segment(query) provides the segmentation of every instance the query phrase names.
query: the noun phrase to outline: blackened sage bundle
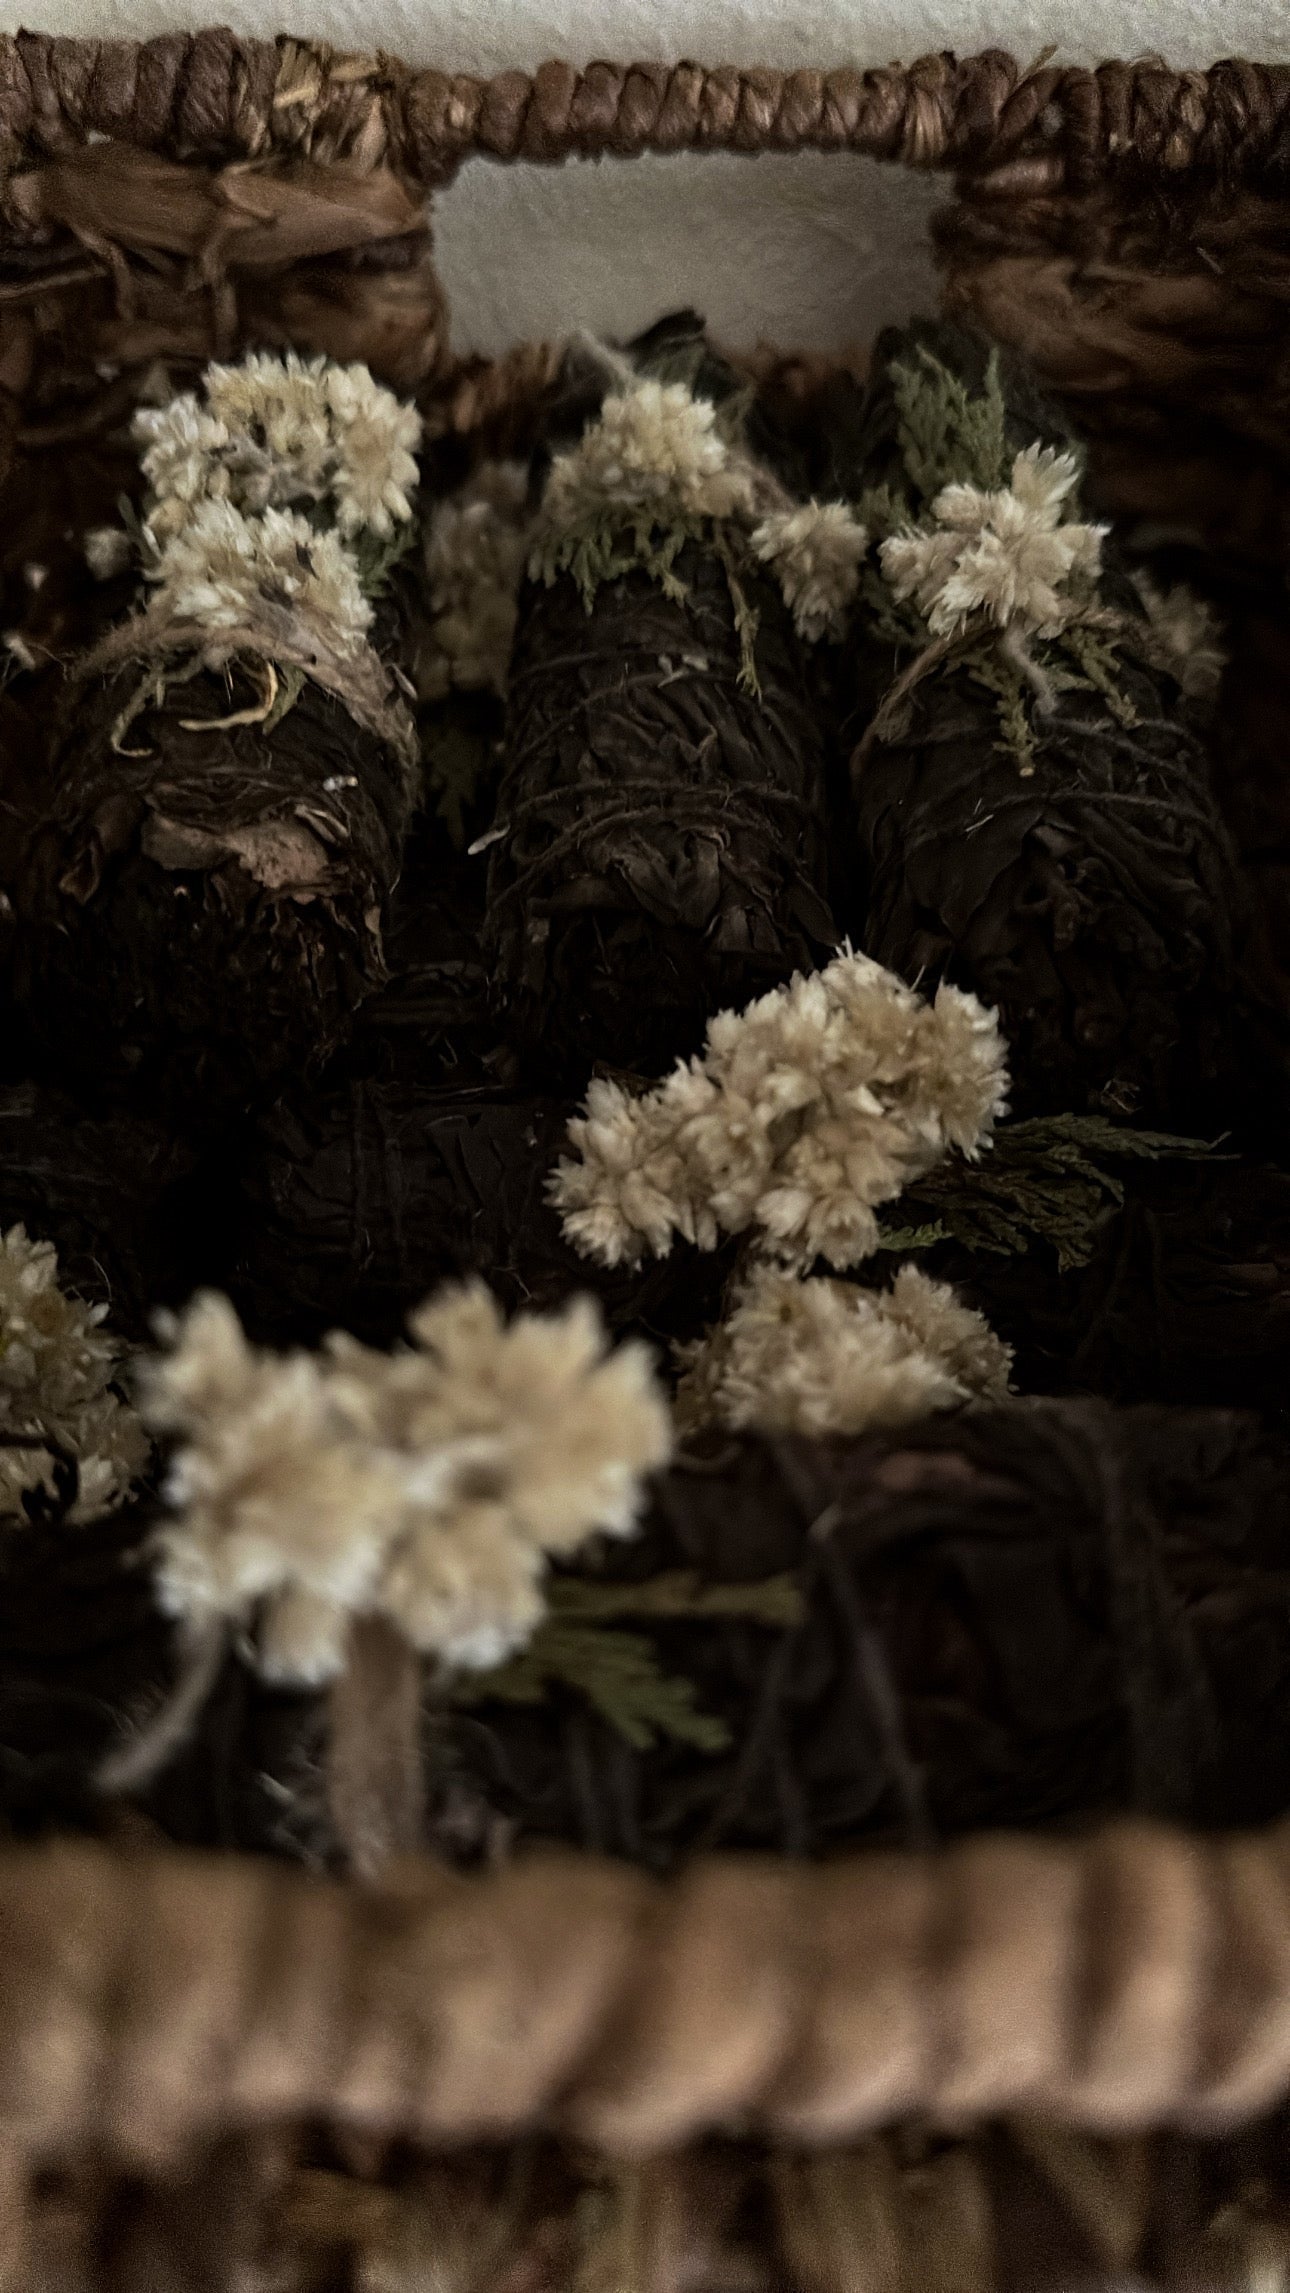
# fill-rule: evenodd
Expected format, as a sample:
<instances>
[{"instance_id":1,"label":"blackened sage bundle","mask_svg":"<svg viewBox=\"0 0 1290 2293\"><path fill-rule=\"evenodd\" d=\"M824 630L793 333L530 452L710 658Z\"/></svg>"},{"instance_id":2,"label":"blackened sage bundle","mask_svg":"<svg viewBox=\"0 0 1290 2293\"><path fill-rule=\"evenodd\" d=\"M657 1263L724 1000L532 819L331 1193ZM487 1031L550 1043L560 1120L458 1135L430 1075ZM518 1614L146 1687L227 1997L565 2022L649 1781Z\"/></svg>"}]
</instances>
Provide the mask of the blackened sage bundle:
<instances>
[{"instance_id":1,"label":"blackened sage bundle","mask_svg":"<svg viewBox=\"0 0 1290 2293\"><path fill-rule=\"evenodd\" d=\"M867 951L908 977L953 977L998 1009L1009 1043L1018 1113L1091 1109L1185 1126L1230 1119L1243 1074L1245 891L1210 789L1190 686L1194 648L1179 647L1169 612L1153 611L1113 563L1107 532L1081 505L1081 458L1057 416L973 336L922 324L879 341L855 452L858 513L872 540L855 628L859 742L853 764L858 850L852 922Z\"/></svg>"},{"instance_id":2,"label":"blackened sage bundle","mask_svg":"<svg viewBox=\"0 0 1290 2293\"><path fill-rule=\"evenodd\" d=\"M40 1024L60 1029L71 1059L116 1075L146 1074L193 1093L254 1085L285 1066L322 1055L343 1033L355 1005L383 976L382 905L394 880L418 781L412 720L377 645L382 584L411 527L419 418L360 367L255 354L238 366L208 368L200 390L135 416L148 492L140 523L92 532L85 546L105 576L133 559L144 577L138 609L77 665L69 685L45 803L17 878L21 986Z\"/></svg>"},{"instance_id":3,"label":"blackened sage bundle","mask_svg":"<svg viewBox=\"0 0 1290 2293\"><path fill-rule=\"evenodd\" d=\"M824 726L813 696L809 646L835 628L854 587L862 538L842 504L800 503L747 447L735 379L697 338L660 328L633 360L590 347L571 354L569 395L579 406L572 441L552 450L535 517L511 669L503 775L492 834L487 945L510 1037L531 1057L583 1074L590 1059L655 1072L698 1041L710 1012L817 962L836 938L827 901Z\"/></svg>"}]
</instances>

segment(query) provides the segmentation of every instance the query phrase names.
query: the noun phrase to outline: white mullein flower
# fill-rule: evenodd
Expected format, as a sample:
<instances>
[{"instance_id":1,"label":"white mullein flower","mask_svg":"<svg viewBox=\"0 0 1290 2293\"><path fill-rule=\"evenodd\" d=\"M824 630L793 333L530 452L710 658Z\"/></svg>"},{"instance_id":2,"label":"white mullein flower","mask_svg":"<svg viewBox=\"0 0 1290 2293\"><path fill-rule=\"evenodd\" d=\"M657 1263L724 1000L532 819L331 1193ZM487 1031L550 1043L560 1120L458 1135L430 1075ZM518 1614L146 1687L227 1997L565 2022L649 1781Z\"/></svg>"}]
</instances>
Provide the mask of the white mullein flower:
<instances>
[{"instance_id":1,"label":"white mullein flower","mask_svg":"<svg viewBox=\"0 0 1290 2293\"><path fill-rule=\"evenodd\" d=\"M1006 1068L997 1018L970 995L944 985L930 1004L877 963L847 949L818 974L800 975L738 1012L724 1012L709 1023L705 1050L649 1092L633 1098L618 1085L597 1080L568 1132L578 1159L561 1162L548 1185L573 1246L609 1267L667 1253L675 1236L711 1250L722 1232L751 1232L773 1253L803 1266L819 1255L841 1269L857 1263L878 1247L876 1208L950 1150L976 1154L1005 1106Z\"/></svg>"},{"instance_id":2,"label":"white mullein flower","mask_svg":"<svg viewBox=\"0 0 1290 2293\"><path fill-rule=\"evenodd\" d=\"M772 513L752 532L751 545L756 555L773 569L802 639L814 643L826 636L841 636L859 584L859 568L869 546L869 535L845 503L812 501L796 508Z\"/></svg>"},{"instance_id":3,"label":"white mullein flower","mask_svg":"<svg viewBox=\"0 0 1290 2293\"><path fill-rule=\"evenodd\" d=\"M44 1434L77 1460L79 1494L67 1517L75 1525L91 1521L123 1501L148 1462L149 1442L136 1412L111 1389L122 1360L122 1347L101 1326L106 1312L67 1295L58 1286L54 1245L30 1239L21 1225L0 1236L0 1432L36 1437L32 1450L0 1449L0 1514L23 1518L23 1492L54 1488L54 1459L38 1443Z\"/></svg>"},{"instance_id":4,"label":"white mullein flower","mask_svg":"<svg viewBox=\"0 0 1290 2293\"><path fill-rule=\"evenodd\" d=\"M173 1351L142 1380L141 1399L146 1418L157 1430L181 1435L164 1493L178 1517L160 1538L159 1594L166 1611L197 1626L223 1617L246 1621L262 1605L272 1620L278 1602L308 1600L314 1626L307 1654L294 1618L298 1678L318 1682L341 1665L349 1609L372 1594L401 1494L396 1466L355 1446L332 1404L316 1358L302 1354L279 1357L250 1346L227 1299L205 1294L172 1327Z\"/></svg>"},{"instance_id":5,"label":"white mullein flower","mask_svg":"<svg viewBox=\"0 0 1290 2293\"><path fill-rule=\"evenodd\" d=\"M648 380L606 397L598 417L574 447L554 457L543 500L540 524L554 536L617 512L627 515L652 512L663 522L676 517L721 519L752 513L753 487L750 468L734 458L716 426L714 406L681 385Z\"/></svg>"},{"instance_id":6,"label":"white mullein flower","mask_svg":"<svg viewBox=\"0 0 1290 2293\"><path fill-rule=\"evenodd\" d=\"M901 1268L889 1293L875 1293L829 1278L807 1278L765 1263L749 1270L721 1323L679 1354L684 1373L677 1400L678 1422L687 1429L711 1421L733 1430L797 1433L813 1437L859 1434L875 1428L901 1425L969 1401L1000 1401L1007 1397L1011 1355L980 1314L962 1304L948 1285L936 1283L910 1264Z\"/></svg>"},{"instance_id":7,"label":"white mullein flower","mask_svg":"<svg viewBox=\"0 0 1290 2293\"><path fill-rule=\"evenodd\" d=\"M275 1678L317 1684L340 1670L353 1614L384 1613L417 1648L454 1667L489 1667L526 1640L543 1613L542 1580L549 1555L572 1553L591 1533L629 1534L641 1510L644 1477L667 1457L671 1424L643 1348L626 1346L609 1355L597 1307L585 1299L550 1319L521 1315L508 1325L482 1284L440 1293L411 1318L412 1347L384 1355L337 1334L319 1355L274 1356L249 1346L227 1300L200 1298L173 1328L173 1350L149 1375L144 1400L154 1425L181 1436L167 1492L177 1516L163 1536L160 1587L168 1609L195 1624L220 1618L256 1629L262 1667Z\"/></svg>"},{"instance_id":8,"label":"white mullein flower","mask_svg":"<svg viewBox=\"0 0 1290 2293\"><path fill-rule=\"evenodd\" d=\"M1066 506L1079 481L1080 467L1074 455L1034 444L1015 457L1009 486L991 491L963 483L944 487L931 504L932 528L906 530L881 544L882 571L900 600L913 599L934 637L955 636L974 615L982 614L1001 628L1017 627L1022 633L1054 637L1068 624L1079 600L1063 592L1072 579L1094 581L1099 571L1106 527L1065 519Z\"/></svg>"}]
</instances>

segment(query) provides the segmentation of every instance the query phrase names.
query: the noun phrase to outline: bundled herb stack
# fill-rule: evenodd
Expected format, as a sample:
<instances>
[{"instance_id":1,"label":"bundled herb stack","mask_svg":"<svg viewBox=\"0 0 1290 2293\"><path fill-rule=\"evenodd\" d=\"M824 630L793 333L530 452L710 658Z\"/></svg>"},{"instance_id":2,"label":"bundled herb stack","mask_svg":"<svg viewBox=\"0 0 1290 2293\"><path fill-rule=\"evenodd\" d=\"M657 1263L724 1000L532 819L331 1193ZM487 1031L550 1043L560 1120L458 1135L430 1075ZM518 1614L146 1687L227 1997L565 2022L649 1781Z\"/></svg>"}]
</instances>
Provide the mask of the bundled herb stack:
<instances>
[{"instance_id":1,"label":"bundled herb stack","mask_svg":"<svg viewBox=\"0 0 1290 2293\"><path fill-rule=\"evenodd\" d=\"M980 1408L848 1439L714 1431L667 1462L668 1412L640 1348L607 1353L594 1309L504 1320L479 1286L439 1294L412 1319L412 1345L386 1355L338 1336L318 1354L271 1355L249 1346L225 1302L197 1300L143 1383L144 1417L173 1447L164 1513L148 1501L108 1539L136 1565L109 1607L116 1667L84 1602L68 1605L61 1678L50 1681L39 1591L70 1569L45 1540L11 1561L10 1674L24 1680L30 1732L82 1680L94 1679L97 1710L80 1718L81 1764L60 1778L69 1806L128 1791L177 1837L288 1853L376 1873L389 1853L419 1844L467 1866L523 1842L562 1840L667 1870L712 1846L825 1856L861 1841L908 1845L999 1824L1058 1825L1122 1810L1199 1824L1264 1821L1285 1802L1282 1710L1290 1672L1281 1565L1288 1489L1285 1442L1237 1416L1060 1403ZM169 1661L158 1637L158 1608L179 1627ZM25 1780L4 1763L0 1776L11 1809Z\"/></svg>"},{"instance_id":2,"label":"bundled herb stack","mask_svg":"<svg viewBox=\"0 0 1290 2293\"><path fill-rule=\"evenodd\" d=\"M858 848L852 923L865 949L907 977L954 977L997 1007L1009 1045L1018 1113L1100 1112L1197 1129L1283 1109L1284 1027L1252 1010L1246 893L1211 793L1192 699L1215 660L1176 601L1145 600L1117 570L1105 528L1089 521L1079 501L1081 460L1055 413L976 336L920 324L878 343L854 455L857 513L873 541L854 625L859 738L853 766Z\"/></svg>"},{"instance_id":3,"label":"bundled herb stack","mask_svg":"<svg viewBox=\"0 0 1290 2293\"><path fill-rule=\"evenodd\" d=\"M200 389L134 418L148 490L139 524L89 536L90 558L107 573L134 559L145 586L137 609L78 664L58 730L48 795L15 879L21 992L40 1028L59 1030L70 1060L199 1106L323 1054L344 1033L356 1004L383 978L382 917L418 788L415 733L396 680L379 653L377 597L411 528L419 418L361 368L256 354L236 367L210 367Z\"/></svg>"},{"instance_id":4,"label":"bundled herb stack","mask_svg":"<svg viewBox=\"0 0 1290 2293\"><path fill-rule=\"evenodd\" d=\"M486 945L509 1038L532 1065L580 1079L590 1059L651 1073L697 1042L712 1012L823 958L836 937L827 898L824 726L813 696L809 648L839 622L864 542L842 505L801 504L745 442L746 399L689 322L657 328L629 358L588 345L569 362L565 407L551 415L548 467L531 535L510 680L504 766L492 836Z\"/></svg>"}]
</instances>

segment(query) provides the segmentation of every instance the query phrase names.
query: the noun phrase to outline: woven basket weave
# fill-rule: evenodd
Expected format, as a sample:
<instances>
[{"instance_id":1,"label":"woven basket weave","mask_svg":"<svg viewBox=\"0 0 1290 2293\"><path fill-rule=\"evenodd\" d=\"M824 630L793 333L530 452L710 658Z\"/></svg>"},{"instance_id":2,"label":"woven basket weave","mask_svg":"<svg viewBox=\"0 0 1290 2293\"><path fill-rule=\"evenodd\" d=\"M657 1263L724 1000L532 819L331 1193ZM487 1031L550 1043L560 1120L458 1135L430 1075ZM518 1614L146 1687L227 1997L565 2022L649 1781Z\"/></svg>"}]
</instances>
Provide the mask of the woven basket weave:
<instances>
[{"instance_id":1,"label":"woven basket weave","mask_svg":"<svg viewBox=\"0 0 1290 2293\"><path fill-rule=\"evenodd\" d=\"M6 1849L0 1856L0 2287L250 2288L655 2293L681 2287L967 2293L1040 2283L1281 2284L1290 2265L1290 2184L1281 2111L1290 2099L1290 1836L1216 1842L1128 1824L1073 1844L975 1840L929 1857L874 1855L823 1868L713 1860L666 1884L590 1858L541 1857L481 1880L410 1866L366 1890L141 1843ZM0 471L28 421L24 401L41 337L76 328L109 359L144 357L149 325L185 323L206 356L264 340L359 357L420 398L432 432L489 452L513 450L556 354L527 344L495 363L455 362L418 206L473 154L528 161L685 150L848 150L957 177L936 231L949 306L1024 353L1088 434L1099 502L1120 517L1193 531L1233 579L1237 703L1222 797L1284 956L1290 949L1290 810L1278 796L1285 737L1267 580L1283 560L1290 451L1290 69L1232 62L1189 74L1152 62L1024 71L999 51L862 73L559 65L477 81L286 40L268 46L217 31L135 44L20 36L0 44ZM329 245L292 238L301 184L341 217Z\"/></svg>"}]
</instances>

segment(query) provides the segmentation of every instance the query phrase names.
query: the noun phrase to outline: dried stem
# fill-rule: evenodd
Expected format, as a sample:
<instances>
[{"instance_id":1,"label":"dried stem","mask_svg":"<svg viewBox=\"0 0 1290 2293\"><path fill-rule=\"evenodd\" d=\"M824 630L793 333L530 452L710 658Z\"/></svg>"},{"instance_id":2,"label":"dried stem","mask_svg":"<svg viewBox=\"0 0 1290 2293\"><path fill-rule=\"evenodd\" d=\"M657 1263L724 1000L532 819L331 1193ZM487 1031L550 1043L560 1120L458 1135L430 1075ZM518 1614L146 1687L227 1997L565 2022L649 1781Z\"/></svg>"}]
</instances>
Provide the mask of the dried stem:
<instances>
[{"instance_id":1,"label":"dried stem","mask_svg":"<svg viewBox=\"0 0 1290 2293\"><path fill-rule=\"evenodd\" d=\"M376 1878L393 1857L416 1851L422 1845L424 1804L420 1737L422 1693L421 1660L406 1638L382 1617L356 1617L351 1629L348 1664L332 1688L329 1704L328 1795L333 1822L353 1875L364 1880Z\"/></svg>"}]
</instances>

